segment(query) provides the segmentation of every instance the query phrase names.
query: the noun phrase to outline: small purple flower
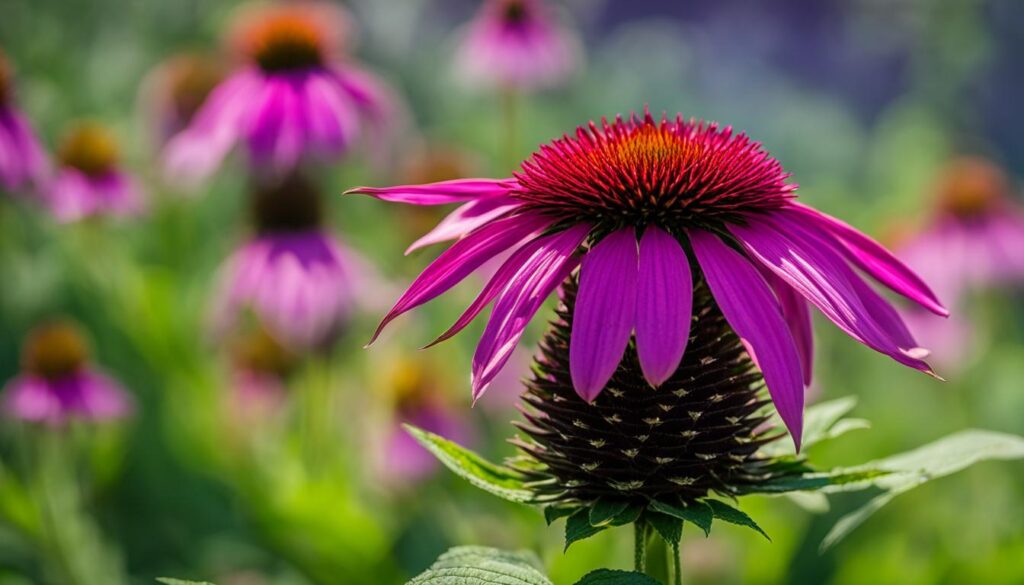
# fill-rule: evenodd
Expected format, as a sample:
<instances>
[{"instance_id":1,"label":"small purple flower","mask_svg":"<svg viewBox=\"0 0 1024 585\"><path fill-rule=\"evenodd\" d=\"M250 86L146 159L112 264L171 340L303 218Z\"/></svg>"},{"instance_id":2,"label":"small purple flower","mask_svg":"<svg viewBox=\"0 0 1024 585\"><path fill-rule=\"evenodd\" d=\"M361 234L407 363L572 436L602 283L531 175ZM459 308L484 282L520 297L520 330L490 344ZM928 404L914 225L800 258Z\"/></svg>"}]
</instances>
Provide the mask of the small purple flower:
<instances>
[{"instance_id":1,"label":"small purple flower","mask_svg":"<svg viewBox=\"0 0 1024 585\"><path fill-rule=\"evenodd\" d=\"M511 253L467 310L437 341L453 337L493 302L492 312L473 360L472 395L478 399L505 365L529 322L548 296L579 267L579 282L569 343L570 374L577 394L592 402L605 388L630 342L634 342L645 379L656 388L678 368L689 338L694 285L704 280L725 318L760 369L777 410L799 446L805 385L810 383L813 347L808 302L853 338L907 366L931 373L925 355L891 304L865 282L854 267L936 314L948 314L925 283L878 243L839 220L795 202L795 188L779 163L756 143L729 128L678 118L658 121L647 115L590 125L540 148L511 179L469 179L421 185L351 190L385 200L424 205L463 203L417 246L455 240L412 284L384 319L377 333L397 316L439 296L500 253Z\"/></svg>"},{"instance_id":2,"label":"small purple flower","mask_svg":"<svg viewBox=\"0 0 1024 585\"><path fill-rule=\"evenodd\" d=\"M486 0L469 26L467 33L458 50L456 63L461 76L471 84L496 87L501 89L526 91L553 86L565 81L577 66L580 58L577 39L557 24L541 0Z\"/></svg>"},{"instance_id":3,"label":"small purple flower","mask_svg":"<svg viewBox=\"0 0 1024 585\"><path fill-rule=\"evenodd\" d=\"M342 58L342 45L348 20L338 7L324 3L300 1L262 6L247 6L237 17L230 41L243 63L211 92L189 126L169 142L165 154L165 167L169 178L197 182L212 174L236 143L244 143L252 167L263 172L285 174L310 157L332 161L347 151L360 136L379 151L398 112L391 92L378 79Z\"/></svg>"},{"instance_id":4,"label":"small purple flower","mask_svg":"<svg viewBox=\"0 0 1024 585\"><path fill-rule=\"evenodd\" d=\"M0 185L4 190L15 191L27 188L38 188L44 180L47 169L47 159L42 147L24 115L17 110L13 102L14 92L11 67L4 54L0 50Z\"/></svg>"},{"instance_id":5,"label":"small purple flower","mask_svg":"<svg viewBox=\"0 0 1024 585\"><path fill-rule=\"evenodd\" d=\"M319 195L313 186L299 175L292 175L282 181L256 190L253 195L256 235L231 256L222 270L221 285L214 307L214 327L220 334L232 330L243 309L251 309L271 333L287 345L304 348L330 343L346 324L357 303L357 293L362 294L371 286L370 271L358 255L321 228Z\"/></svg>"},{"instance_id":6,"label":"small purple flower","mask_svg":"<svg viewBox=\"0 0 1024 585\"><path fill-rule=\"evenodd\" d=\"M954 159L946 168L937 189L937 211L926 227L898 248L899 257L931 283L939 294L951 304L960 306L970 292L1006 286L1021 287L1024 283L1024 211L1012 203L1010 181L1002 170L987 160L971 157ZM912 330L932 339L936 359L951 367L969 353L975 337L973 326L966 318L939 320L919 311L909 310L904 314Z\"/></svg>"},{"instance_id":7,"label":"small purple flower","mask_svg":"<svg viewBox=\"0 0 1024 585\"><path fill-rule=\"evenodd\" d=\"M89 352L86 342L76 327L68 322L55 322L38 327L26 341L23 353L23 373L8 383L4 393L3 408L8 416L26 421L54 425L61 425L73 419L100 421L124 417L133 410L133 400L115 380L95 370L89 363Z\"/></svg>"},{"instance_id":8,"label":"small purple flower","mask_svg":"<svg viewBox=\"0 0 1024 585\"><path fill-rule=\"evenodd\" d=\"M91 122L85 122L76 126L67 134L58 152L60 166L41 194L43 202L57 220L63 222L71 222L94 216L128 216L140 214L144 208L142 189L135 179L120 168L118 145L114 137L104 126Z\"/></svg>"}]
</instances>

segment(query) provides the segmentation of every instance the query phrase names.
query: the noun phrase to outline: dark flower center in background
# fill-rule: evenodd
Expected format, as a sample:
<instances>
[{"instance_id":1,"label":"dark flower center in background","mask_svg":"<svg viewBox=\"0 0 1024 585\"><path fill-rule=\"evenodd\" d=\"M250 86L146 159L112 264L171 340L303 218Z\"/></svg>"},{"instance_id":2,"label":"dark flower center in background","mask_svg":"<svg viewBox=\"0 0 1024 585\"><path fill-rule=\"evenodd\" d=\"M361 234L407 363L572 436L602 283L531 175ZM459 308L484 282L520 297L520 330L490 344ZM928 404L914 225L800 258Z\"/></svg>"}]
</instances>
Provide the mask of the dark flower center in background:
<instances>
[{"instance_id":1,"label":"dark flower center in background","mask_svg":"<svg viewBox=\"0 0 1024 585\"><path fill-rule=\"evenodd\" d=\"M221 67L210 58L199 55L185 55L175 60L171 66L170 79L170 93L175 113L179 118L186 121L191 119L201 106L209 94L223 78L224 73Z\"/></svg>"},{"instance_id":2,"label":"dark flower center in background","mask_svg":"<svg viewBox=\"0 0 1024 585\"><path fill-rule=\"evenodd\" d=\"M1009 181L1006 175L999 167L984 159L972 157L964 157L951 162L945 170L938 189L940 207L944 212L960 217L970 218L990 211L1000 205L1010 191Z\"/></svg>"},{"instance_id":3,"label":"dark flower center in background","mask_svg":"<svg viewBox=\"0 0 1024 585\"><path fill-rule=\"evenodd\" d=\"M703 283L698 283L694 293L694 322L684 359L671 378L655 390L644 379L633 342L605 390L590 405L577 395L570 377L568 348L577 283L568 281L562 305L543 342L524 396L526 421L517 425L529 438L513 440L528 457L544 465L539 471L534 463L522 466L536 481L536 491L552 501L585 507L600 499L622 501L643 506L650 500L691 502L713 493L729 496L742 492L744 487L765 479L767 461L756 454L760 447L781 437L781 433L764 429L769 411L762 378L738 338L725 321Z\"/></svg>"},{"instance_id":4,"label":"dark flower center in background","mask_svg":"<svg viewBox=\"0 0 1024 585\"><path fill-rule=\"evenodd\" d=\"M77 371L88 361L89 355L88 344L76 326L67 321L58 321L40 326L31 332L24 345L22 355L23 368L32 374L51 380L58 379Z\"/></svg>"},{"instance_id":5,"label":"dark flower center in background","mask_svg":"<svg viewBox=\"0 0 1024 585\"><path fill-rule=\"evenodd\" d=\"M503 19L510 24L518 24L526 20L529 15L524 0L506 0L502 8L503 12Z\"/></svg>"},{"instance_id":6,"label":"dark flower center in background","mask_svg":"<svg viewBox=\"0 0 1024 585\"><path fill-rule=\"evenodd\" d=\"M389 386L393 396L395 411L401 415L412 415L418 413L427 405L431 403L431 399L438 391L423 365L409 361L399 360L390 373Z\"/></svg>"},{"instance_id":7,"label":"dark flower center in background","mask_svg":"<svg viewBox=\"0 0 1024 585\"><path fill-rule=\"evenodd\" d=\"M276 377L283 378L293 371L297 364L297 357L289 351L262 328L258 328L236 341L232 348L232 355L236 365L244 370L272 375Z\"/></svg>"},{"instance_id":8,"label":"dark flower center in background","mask_svg":"<svg viewBox=\"0 0 1024 585\"><path fill-rule=\"evenodd\" d=\"M706 227L747 212L780 208L791 198L796 186L785 183L788 176L777 161L744 135L701 122L663 119L657 123L648 113L644 118L618 119L613 123L593 124L542 147L527 160L516 174L520 187L513 195L531 206L557 215L593 221L610 229L628 224L641 226L653 223L670 230L688 226Z\"/></svg>"},{"instance_id":9,"label":"dark flower center in background","mask_svg":"<svg viewBox=\"0 0 1024 585\"><path fill-rule=\"evenodd\" d=\"M100 176L113 170L119 161L119 151L117 143L113 135L102 125L90 122L86 122L74 127L65 137L58 148L58 157L63 165L74 168L89 176Z\"/></svg>"},{"instance_id":10,"label":"dark flower center in background","mask_svg":"<svg viewBox=\"0 0 1024 585\"><path fill-rule=\"evenodd\" d=\"M0 106L6 104L10 98L12 78L13 77L10 64L5 55L1 50L0 53Z\"/></svg>"},{"instance_id":11,"label":"dark flower center in background","mask_svg":"<svg viewBox=\"0 0 1024 585\"><path fill-rule=\"evenodd\" d=\"M252 193L252 212L257 231L261 234L288 232L300 232L319 227L322 217L322 203L316 185L299 173L293 173L275 182L258 186Z\"/></svg>"},{"instance_id":12,"label":"dark flower center in background","mask_svg":"<svg viewBox=\"0 0 1024 585\"><path fill-rule=\"evenodd\" d=\"M262 70L269 73L296 70L322 65L324 60L322 36L318 25L303 14L279 13L253 25L247 32L245 44L249 55L257 62Z\"/></svg>"}]
</instances>

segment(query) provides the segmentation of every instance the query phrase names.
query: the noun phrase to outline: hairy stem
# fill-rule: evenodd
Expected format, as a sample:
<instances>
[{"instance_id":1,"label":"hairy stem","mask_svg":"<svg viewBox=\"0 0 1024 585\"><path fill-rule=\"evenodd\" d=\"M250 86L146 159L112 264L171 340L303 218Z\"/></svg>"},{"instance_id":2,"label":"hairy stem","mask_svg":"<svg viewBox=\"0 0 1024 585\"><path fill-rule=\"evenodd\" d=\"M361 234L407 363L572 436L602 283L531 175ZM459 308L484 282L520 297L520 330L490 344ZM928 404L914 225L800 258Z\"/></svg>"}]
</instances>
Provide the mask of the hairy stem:
<instances>
[{"instance_id":1,"label":"hairy stem","mask_svg":"<svg viewBox=\"0 0 1024 585\"><path fill-rule=\"evenodd\" d=\"M670 544L671 550L670 556L671 556L672 577L673 585L682 585L682 576L681 571L682 571L679 542Z\"/></svg>"},{"instance_id":2,"label":"hairy stem","mask_svg":"<svg viewBox=\"0 0 1024 585\"><path fill-rule=\"evenodd\" d=\"M636 572L646 572L646 555L647 525L643 518L634 522L634 567Z\"/></svg>"}]
</instances>

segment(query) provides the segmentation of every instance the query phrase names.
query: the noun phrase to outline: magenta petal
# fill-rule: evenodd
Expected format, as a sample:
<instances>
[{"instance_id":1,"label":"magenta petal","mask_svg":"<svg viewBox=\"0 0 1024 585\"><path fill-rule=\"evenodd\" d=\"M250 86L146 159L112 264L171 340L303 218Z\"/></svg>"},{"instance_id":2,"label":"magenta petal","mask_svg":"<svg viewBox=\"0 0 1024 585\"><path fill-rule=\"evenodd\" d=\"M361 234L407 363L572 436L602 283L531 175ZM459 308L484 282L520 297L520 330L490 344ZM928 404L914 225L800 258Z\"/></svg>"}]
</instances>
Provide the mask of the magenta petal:
<instances>
[{"instance_id":1,"label":"magenta petal","mask_svg":"<svg viewBox=\"0 0 1024 585\"><path fill-rule=\"evenodd\" d=\"M636 320L638 265L637 241L634 229L630 227L621 229L607 236L591 249L583 258L580 273L580 281L573 318L569 349L571 377L576 391L587 402L593 401L605 387L621 361Z\"/></svg>"},{"instance_id":2,"label":"magenta petal","mask_svg":"<svg viewBox=\"0 0 1024 585\"><path fill-rule=\"evenodd\" d=\"M924 281L913 271L875 240L838 219L801 204L794 204L793 210L810 220L811 224L823 230L837 240L850 260L867 273L894 291L917 303L932 312L941 316L948 316L949 312Z\"/></svg>"},{"instance_id":3,"label":"magenta petal","mask_svg":"<svg viewBox=\"0 0 1024 585\"><path fill-rule=\"evenodd\" d=\"M804 398L801 364L794 341L784 320L779 305L751 262L712 233L696 229L689 232L690 240L709 287L726 320L741 339L762 373L775 407L790 433L798 451L801 443Z\"/></svg>"},{"instance_id":4,"label":"magenta petal","mask_svg":"<svg viewBox=\"0 0 1024 585\"><path fill-rule=\"evenodd\" d=\"M383 188L359 187L346 191L346 194L366 194L382 200L420 205L436 205L463 202L478 199L506 195L517 185L513 179L496 180L492 179L458 179L421 185L408 185Z\"/></svg>"},{"instance_id":5,"label":"magenta petal","mask_svg":"<svg viewBox=\"0 0 1024 585\"><path fill-rule=\"evenodd\" d=\"M773 290L780 304L783 316L790 328L791 333L800 355L805 387L810 384L812 380L814 351L812 321L807 301L794 289L768 269L759 265L761 275Z\"/></svg>"},{"instance_id":6,"label":"magenta petal","mask_svg":"<svg viewBox=\"0 0 1024 585\"><path fill-rule=\"evenodd\" d=\"M692 313L693 284L688 258L676 238L656 227L649 225L641 239L639 251L639 280L637 286L636 311L636 345L641 368L647 381L654 386L660 385L675 372L683 356L689 335Z\"/></svg>"},{"instance_id":7,"label":"magenta petal","mask_svg":"<svg viewBox=\"0 0 1024 585\"><path fill-rule=\"evenodd\" d=\"M447 291L495 255L516 245L524 239L545 229L552 223L553 219L539 214L524 213L513 217L504 218L490 223L455 243L445 251L421 273L382 321L370 342L374 341L389 322L401 314L426 302Z\"/></svg>"},{"instance_id":8,"label":"magenta petal","mask_svg":"<svg viewBox=\"0 0 1024 585\"><path fill-rule=\"evenodd\" d=\"M552 236L547 246L530 258L513 277L506 288L498 297L473 359L472 384L474 400L484 393L488 386L509 359L527 324L553 290L570 274L577 264L575 252L591 229L590 224L579 224Z\"/></svg>"},{"instance_id":9,"label":"magenta petal","mask_svg":"<svg viewBox=\"0 0 1024 585\"><path fill-rule=\"evenodd\" d=\"M422 247L449 240L456 239L485 224L504 215L520 205L515 199L507 196L498 196L474 200L462 205L442 220L435 228L415 242L406 251L406 255Z\"/></svg>"}]
</instances>

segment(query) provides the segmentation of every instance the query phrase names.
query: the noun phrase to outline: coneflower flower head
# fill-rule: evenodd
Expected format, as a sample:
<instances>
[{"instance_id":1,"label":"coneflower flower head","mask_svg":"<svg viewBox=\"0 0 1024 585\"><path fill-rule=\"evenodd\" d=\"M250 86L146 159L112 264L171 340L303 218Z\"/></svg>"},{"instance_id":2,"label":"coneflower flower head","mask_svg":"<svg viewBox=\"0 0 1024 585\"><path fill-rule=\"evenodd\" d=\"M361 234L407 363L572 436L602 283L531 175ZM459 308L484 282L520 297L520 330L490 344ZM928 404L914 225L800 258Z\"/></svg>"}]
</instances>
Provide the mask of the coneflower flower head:
<instances>
[{"instance_id":1,"label":"coneflower flower head","mask_svg":"<svg viewBox=\"0 0 1024 585\"><path fill-rule=\"evenodd\" d=\"M32 186L39 187L43 181L47 165L46 157L35 133L22 113L17 110L14 104L13 69L5 54L0 49L0 187L6 190L17 190Z\"/></svg>"},{"instance_id":2,"label":"coneflower flower head","mask_svg":"<svg viewBox=\"0 0 1024 585\"><path fill-rule=\"evenodd\" d=\"M458 50L456 63L460 74L467 83L494 87L507 90L529 90L556 85L566 80L579 62L578 41L571 33L560 27L541 0L488 0L482 4Z\"/></svg>"},{"instance_id":3,"label":"coneflower flower head","mask_svg":"<svg viewBox=\"0 0 1024 585\"><path fill-rule=\"evenodd\" d=\"M55 321L40 326L31 332L25 342L22 357L22 374L10 382L5 390L4 407L9 416L28 421L61 424L75 418L90 420L103 420L122 417L132 410L132 401L117 382L93 369L89 362L89 347L84 337L75 325L66 321Z\"/></svg>"},{"instance_id":4,"label":"coneflower flower head","mask_svg":"<svg viewBox=\"0 0 1024 585\"><path fill-rule=\"evenodd\" d=\"M72 221L99 215L125 216L140 213L144 207L142 191L136 180L121 168L120 151L117 140L111 131L101 124L86 120L71 127L59 145L57 156L59 167L57 173L42 194L45 203L56 218L61 221Z\"/></svg>"},{"instance_id":5,"label":"coneflower flower head","mask_svg":"<svg viewBox=\"0 0 1024 585\"><path fill-rule=\"evenodd\" d=\"M161 147L172 137L186 128L214 88L223 80L226 72L224 65L214 56L197 53L181 53L160 64L148 75L141 92L142 105L146 116L153 129L153 138Z\"/></svg>"},{"instance_id":6,"label":"coneflower flower head","mask_svg":"<svg viewBox=\"0 0 1024 585\"><path fill-rule=\"evenodd\" d=\"M898 293L941 315L947 313L925 284L877 242L836 219L795 202L795 189L780 165L757 143L729 128L676 117L657 120L649 114L590 125L540 148L510 180L475 179L379 189L362 187L352 191L390 200L424 205L465 202L420 242L421 246L454 238L456 242L425 270L385 318L381 328L397 316L441 294L498 253L512 251L469 308L439 340L456 334L493 301L494 307L473 361L473 396L479 396L507 360L529 321L546 299L579 265L579 290L575 297L568 353L570 378L579 397L592 402L606 389L632 340L644 379L657 388L673 376L685 356L693 317L695 283L705 282L711 297L762 373L776 409L799 445L804 387L811 378L812 340L807 302L814 305L850 336L906 365L931 373L924 354L894 309L854 271L853 265Z\"/></svg>"},{"instance_id":7,"label":"coneflower flower head","mask_svg":"<svg viewBox=\"0 0 1024 585\"><path fill-rule=\"evenodd\" d=\"M254 327L253 330L235 339L230 347L233 380L230 407L233 413L244 423L258 422L270 415L279 408L286 395L285 381L300 363L298 355L284 347L262 327Z\"/></svg>"},{"instance_id":8,"label":"coneflower flower head","mask_svg":"<svg viewBox=\"0 0 1024 585\"><path fill-rule=\"evenodd\" d=\"M196 114L190 126L168 143L165 162L169 176L198 180L210 175L236 143L244 143L253 168L264 173L286 174L307 159L333 160L347 151L359 136L378 149L398 110L390 93L378 79L351 64L344 53L344 41L350 37L347 17L338 6L319 2L290 2L278 4L243 7L234 20L227 44L240 63L236 70L217 86Z\"/></svg>"}]
</instances>

